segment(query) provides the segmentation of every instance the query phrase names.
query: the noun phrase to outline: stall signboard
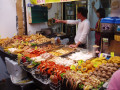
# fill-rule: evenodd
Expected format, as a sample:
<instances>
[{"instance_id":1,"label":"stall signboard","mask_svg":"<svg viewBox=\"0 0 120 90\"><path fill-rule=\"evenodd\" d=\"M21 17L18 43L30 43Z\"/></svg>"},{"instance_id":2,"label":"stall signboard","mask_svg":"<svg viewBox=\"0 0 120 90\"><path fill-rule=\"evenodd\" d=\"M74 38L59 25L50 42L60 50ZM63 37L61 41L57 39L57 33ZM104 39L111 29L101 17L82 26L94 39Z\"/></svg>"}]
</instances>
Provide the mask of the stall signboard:
<instances>
[{"instance_id":1,"label":"stall signboard","mask_svg":"<svg viewBox=\"0 0 120 90\"><path fill-rule=\"evenodd\" d=\"M60 2L60 0L45 0L45 3L51 3Z\"/></svg>"},{"instance_id":2,"label":"stall signboard","mask_svg":"<svg viewBox=\"0 0 120 90\"><path fill-rule=\"evenodd\" d=\"M78 1L79 0L30 0L31 2L31 4L39 5L40 4L52 3L63 2Z\"/></svg>"},{"instance_id":3,"label":"stall signboard","mask_svg":"<svg viewBox=\"0 0 120 90\"><path fill-rule=\"evenodd\" d=\"M111 5L111 17L120 17L120 0L112 0Z\"/></svg>"}]
</instances>

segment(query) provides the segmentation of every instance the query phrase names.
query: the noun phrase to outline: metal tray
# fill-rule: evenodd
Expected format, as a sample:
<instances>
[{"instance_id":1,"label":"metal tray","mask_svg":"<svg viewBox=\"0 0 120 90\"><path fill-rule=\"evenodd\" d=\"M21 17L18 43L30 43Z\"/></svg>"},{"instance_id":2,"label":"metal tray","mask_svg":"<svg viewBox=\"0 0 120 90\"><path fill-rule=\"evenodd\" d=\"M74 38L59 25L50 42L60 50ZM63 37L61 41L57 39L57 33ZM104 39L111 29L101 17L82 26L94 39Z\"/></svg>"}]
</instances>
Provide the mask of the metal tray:
<instances>
[{"instance_id":1,"label":"metal tray","mask_svg":"<svg viewBox=\"0 0 120 90\"><path fill-rule=\"evenodd\" d=\"M42 79L41 75L38 79L35 74L35 69L31 71L31 73L35 80L37 80L37 81L42 83L43 84L47 85L50 84L50 78L46 77L46 79Z\"/></svg>"},{"instance_id":2,"label":"metal tray","mask_svg":"<svg viewBox=\"0 0 120 90\"><path fill-rule=\"evenodd\" d=\"M61 48L65 49L69 48L68 49L70 48L67 46L62 45L62 46L59 47L59 48L52 50L51 50L48 52L54 51L52 52L56 52L56 50L63 49ZM69 55L75 52L75 49L74 49L68 53L64 54L58 57L64 57Z\"/></svg>"},{"instance_id":3,"label":"metal tray","mask_svg":"<svg viewBox=\"0 0 120 90\"><path fill-rule=\"evenodd\" d=\"M51 41L49 41L44 43L43 43L35 45L36 46L31 46L33 47L37 46L41 46L49 44L51 44Z\"/></svg>"},{"instance_id":4,"label":"metal tray","mask_svg":"<svg viewBox=\"0 0 120 90\"><path fill-rule=\"evenodd\" d=\"M18 57L17 56L16 54L12 54L4 51L4 50L0 45L0 51L5 54L9 56L8 57L14 60Z\"/></svg>"},{"instance_id":5,"label":"metal tray","mask_svg":"<svg viewBox=\"0 0 120 90\"><path fill-rule=\"evenodd\" d=\"M31 73L31 71L35 69L37 66L36 66L32 68L27 68L26 65L25 67L21 61L20 63L20 67L27 72Z\"/></svg>"}]
</instances>

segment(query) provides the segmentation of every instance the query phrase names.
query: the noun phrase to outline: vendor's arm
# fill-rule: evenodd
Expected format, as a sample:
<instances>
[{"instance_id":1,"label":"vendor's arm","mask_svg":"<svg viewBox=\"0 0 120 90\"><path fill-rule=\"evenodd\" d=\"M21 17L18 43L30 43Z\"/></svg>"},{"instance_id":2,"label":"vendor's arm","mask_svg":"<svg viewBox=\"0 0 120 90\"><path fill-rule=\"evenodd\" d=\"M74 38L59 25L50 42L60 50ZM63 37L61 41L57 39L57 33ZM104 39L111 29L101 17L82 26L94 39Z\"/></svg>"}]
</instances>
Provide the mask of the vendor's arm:
<instances>
[{"instance_id":1,"label":"vendor's arm","mask_svg":"<svg viewBox=\"0 0 120 90\"><path fill-rule=\"evenodd\" d=\"M61 20L55 19L55 23L65 23L66 25L67 21L68 20Z\"/></svg>"},{"instance_id":2,"label":"vendor's arm","mask_svg":"<svg viewBox=\"0 0 120 90\"><path fill-rule=\"evenodd\" d=\"M77 24L81 21L77 20L65 20L67 21L66 24Z\"/></svg>"},{"instance_id":3,"label":"vendor's arm","mask_svg":"<svg viewBox=\"0 0 120 90\"><path fill-rule=\"evenodd\" d=\"M81 21L77 20L61 20L55 19L55 23L59 23L72 24L77 24Z\"/></svg>"},{"instance_id":4,"label":"vendor's arm","mask_svg":"<svg viewBox=\"0 0 120 90\"><path fill-rule=\"evenodd\" d=\"M84 43L84 42L86 39L88 35L90 29L90 25L89 21L86 21L84 24L83 31L79 39L79 43L80 41L83 45Z\"/></svg>"},{"instance_id":5,"label":"vendor's arm","mask_svg":"<svg viewBox=\"0 0 120 90\"><path fill-rule=\"evenodd\" d=\"M72 44L68 47L76 48L81 44L80 40L78 43L74 45L75 44Z\"/></svg>"},{"instance_id":6,"label":"vendor's arm","mask_svg":"<svg viewBox=\"0 0 120 90\"><path fill-rule=\"evenodd\" d=\"M80 40L76 45L77 48L81 43Z\"/></svg>"}]
</instances>

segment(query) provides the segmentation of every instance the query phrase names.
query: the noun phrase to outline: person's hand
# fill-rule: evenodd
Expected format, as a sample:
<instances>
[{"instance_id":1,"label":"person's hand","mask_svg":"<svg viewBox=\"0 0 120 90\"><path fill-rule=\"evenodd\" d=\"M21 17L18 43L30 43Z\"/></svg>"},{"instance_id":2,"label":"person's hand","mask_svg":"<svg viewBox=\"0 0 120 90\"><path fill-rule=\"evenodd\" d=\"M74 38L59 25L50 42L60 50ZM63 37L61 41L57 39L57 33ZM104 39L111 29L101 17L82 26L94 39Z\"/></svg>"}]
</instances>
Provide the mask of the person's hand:
<instances>
[{"instance_id":1,"label":"person's hand","mask_svg":"<svg viewBox=\"0 0 120 90\"><path fill-rule=\"evenodd\" d=\"M94 0L92 3L92 8L94 8L95 2Z\"/></svg>"},{"instance_id":2,"label":"person's hand","mask_svg":"<svg viewBox=\"0 0 120 90\"><path fill-rule=\"evenodd\" d=\"M61 20L55 19L54 18L56 24L57 23L61 23Z\"/></svg>"},{"instance_id":3,"label":"person's hand","mask_svg":"<svg viewBox=\"0 0 120 90\"><path fill-rule=\"evenodd\" d=\"M77 48L79 46L75 45L71 44L71 45L68 46L72 48Z\"/></svg>"},{"instance_id":4,"label":"person's hand","mask_svg":"<svg viewBox=\"0 0 120 90\"><path fill-rule=\"evenodd\" d=\"M91 31L96 31L92 28L90 28Z\"/></svg>"}]
</instances>

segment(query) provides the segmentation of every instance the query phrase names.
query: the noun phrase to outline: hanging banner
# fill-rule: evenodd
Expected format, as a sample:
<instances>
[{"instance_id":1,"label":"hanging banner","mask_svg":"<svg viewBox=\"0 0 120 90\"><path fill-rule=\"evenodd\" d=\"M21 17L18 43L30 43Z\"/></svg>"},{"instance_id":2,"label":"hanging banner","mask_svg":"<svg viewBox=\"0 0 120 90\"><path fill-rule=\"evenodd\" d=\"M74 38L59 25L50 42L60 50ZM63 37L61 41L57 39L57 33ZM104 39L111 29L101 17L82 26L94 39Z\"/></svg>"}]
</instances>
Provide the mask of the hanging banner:
<instances>
[{"instance_id":1,"label":"hanging banner","mask_svg":"<svg viewBox=\"0 0 120 90\"><path fill-rule=\"evenodd\" d=\"M31 2L31 4L39 5L40 4L53 3L64 2L77 1L79 0L30 0Z\"/></svg>"},{"instance_id":2,"label":"hanging banner","mask_svg":"<svg viewBox=\"0 0 120 90\"><path fill-rule=\"evenodd\" d=\"M77 0L61 0L61 2L66 2L75 1L79 1Z\"/></svg>"}]
</instances>

